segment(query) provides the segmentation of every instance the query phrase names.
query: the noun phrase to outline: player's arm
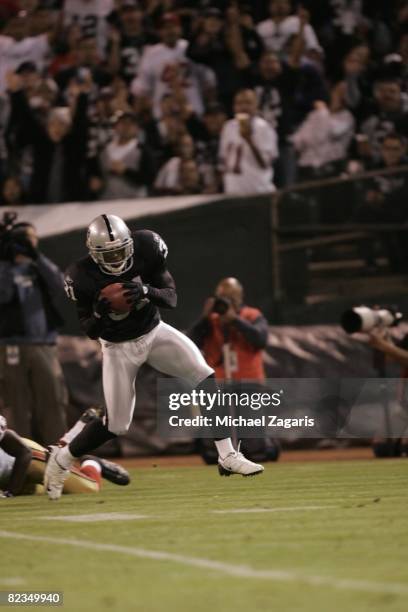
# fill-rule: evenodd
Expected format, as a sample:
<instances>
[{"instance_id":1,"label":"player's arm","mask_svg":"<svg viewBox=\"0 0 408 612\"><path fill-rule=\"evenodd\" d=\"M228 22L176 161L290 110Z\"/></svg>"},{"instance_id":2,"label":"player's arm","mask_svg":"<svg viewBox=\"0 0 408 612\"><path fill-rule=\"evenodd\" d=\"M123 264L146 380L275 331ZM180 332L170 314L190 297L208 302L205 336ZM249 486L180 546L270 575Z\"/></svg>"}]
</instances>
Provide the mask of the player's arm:
<instances>
[{"instance_id":1,"label":"player's arm","mask_svg":"<svg viewBox=\"0 0 408 612\"><path fill-rule=\"evenodd\" d=\"M107 316L111 308L109 301L105 298L99 297L94 301L93 309L79 304L76 306L81 328L88 337L92 339L98 339L101 335L107 324Z\"/></svg>"},{"instance_id":2,"label":"player's arm","mask_svg":"<svg viewBox=\"0 0 408 612\"><path fill-rule=\"evenodd\" d=\"M32 452L24 443L22 439L13 431L7 428L0 442L0 447L9 455L15 458L15 460L8 484L6 494L9 493L13 496L18 495L21 491L23 487L27 473L28 468L32 458Z\"/></svg>"},{"instance_id":3,"label":"player's arm","mask_svg":"<svg viewBox=\"0 0 408 612\"><path fill-rule=\"evenodd\" d=\"M125 294L132 308L138 305L142 300L147 298L150 302L160 308L172 309L176 307L177 303L177 297L174 279L163 263L150 276L148 285L139 281L132 281L122 284L127 290Z\"/></svg>"},{"instance_id":4,"label":"player's arm","mask_svg":"<svg viewBox=\"0 0 408 612\"><path fill-rule=\"evenodd\" d=\"M143 282L138 281L134 282L124 283L124 287L128 289L127 296L130 301L135 305L143 299L147 298L151 303L161 308L174 309L177 304L177 298L175 282L171 274L167 269L166 260L168 252L167 246L161 237L154 232L147 231L139 232L138 239L144 258L148 264L148 271L143 278Z\"/></svg>"},{"instance_id":5,"label":"player's arm","mask_svg":"<svg viewBox=\"0 0 408 612\"><path fill-rule=\"evenodd\" d=\"M266 319L261 315L253 321L249 321L238 316L234 319L232 323L242 334L247 342L253 346L256 349L260 350L265 348L267 344L268 334L268 324Z\"/></svg>"},{"instance_id":6,"label":"player's arm","mask_svg":"<svg viewBox=\"0 0 408 612\"><path fill-rule=\"evenodd\" d=\"M75 302L78 316L81 328L86 335L92 339L96 339L100 337L102 332L106 327L108 315L111 308L108 300L97 295L93 298L81 289L81 283L76 272L75 267L70 267L65 276L65 290L68 298Z\"/></svg>"},{"instance_id":7,"label":"player's arm","mask_svg":"<svg viewBox=\"0 0 408 612\"><path fill-rule=\"evenodd\" d=\"M175 282L171 274L166 267L164 263L161 268L156 269L151 279L151 283L146 286L146 296L152 303L161 308L165 308L172 309L176 307L177 303L177 296Z\"/></svg>"},{"instance_id":8,"label":"player's arm","mask_svg":"<svg viewBox=\"0 0 408 612\"><path fill-rule=\"evenodd\" d=\"M390 340L384 336L384 332L381 330L373 330L369 335L369 343L374 349L378 350L384 354L389 358L404 367L408 367L408 352L406 349L396 345Z\"/></svg>"}]
</instances>

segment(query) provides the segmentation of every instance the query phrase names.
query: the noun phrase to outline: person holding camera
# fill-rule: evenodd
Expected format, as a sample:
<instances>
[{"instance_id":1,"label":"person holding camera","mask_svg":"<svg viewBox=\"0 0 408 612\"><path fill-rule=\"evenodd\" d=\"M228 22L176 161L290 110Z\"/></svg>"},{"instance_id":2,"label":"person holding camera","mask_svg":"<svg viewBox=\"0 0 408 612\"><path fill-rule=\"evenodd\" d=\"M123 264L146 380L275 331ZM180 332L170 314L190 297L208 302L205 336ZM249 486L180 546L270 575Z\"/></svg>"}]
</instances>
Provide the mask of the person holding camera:
<instances>
[{"instance_id":1,"label":"person holding camera","mask_svg":"<svg viewBox=\"0 0 408 612\"><path fill-rule=\"evenodd\" d=\"M399 342L395 343L389 334L388 328L384 327L376 327L368 333L368 340L371 347L386 360L396 362L401 368L400 376L401 380L401 384L396 398L402 406L405 412L407 411L406 396L406 380L408 377L408 335L405 335ZM408 455L408 435L407 432L403 438L391 438L375 437L372 441L372 447L375 456L379 458L393 456Z\"/></svg>"},{"instance_id":2,"label":"person holding camera","mask_svg":"<svg viewBox=\"0 0 408 612\"><path fill-rule=\"evenodd\" d=\"M60 364L57 357L57 328L63 323L58 299L64 295L63 277L59 269L39 251L36 229L30 223L15 223L15 218L6 218L0 229L0 401L9 412L13 427L21 436L37 439L45 446L60 438L66 429L65 412L67 401L67 393Z\"/></svg>"},{"instance_id":3,"label":"person holding camera","mask_svg":"<svg viewBox=\"0 0 408 612\"><path fill-rule=\"evenodd\" d=\"M246 380L263 381L265 377L262 352L267 343L268 331L268 322L258 309L245 305L243 301L244 293L241 283L235 278L225 278L218 284L214 296L207 299L205 303L202 317L193 327L190 333L191 337L202 351L208 364L214 368L216 377L220 379Z\"/></svg>"}]
</instances>

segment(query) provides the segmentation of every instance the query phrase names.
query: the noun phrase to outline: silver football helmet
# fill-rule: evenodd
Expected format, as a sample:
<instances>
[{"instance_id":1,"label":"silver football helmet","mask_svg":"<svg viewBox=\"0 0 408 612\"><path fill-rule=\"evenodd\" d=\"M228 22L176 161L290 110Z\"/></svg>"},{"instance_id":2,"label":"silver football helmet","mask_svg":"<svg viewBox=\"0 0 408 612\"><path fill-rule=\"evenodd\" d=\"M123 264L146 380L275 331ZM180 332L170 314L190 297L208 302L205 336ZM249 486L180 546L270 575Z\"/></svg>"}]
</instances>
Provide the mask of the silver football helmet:
<instances>
[{"instance_id":1,"label":"silver football helmet","mask_svg":"<svg viewBox=\"0 0 408 612\"><path fill-rule=\"evenodd\" d=\"M92 258L98 265L103 272L110 275L120 275L130 269L133 264L133 254L134 248L133 241L130 230L124 221L119 216L102 214L94 219L88 228L86 245Z\"/></svg>"}]
</instances>

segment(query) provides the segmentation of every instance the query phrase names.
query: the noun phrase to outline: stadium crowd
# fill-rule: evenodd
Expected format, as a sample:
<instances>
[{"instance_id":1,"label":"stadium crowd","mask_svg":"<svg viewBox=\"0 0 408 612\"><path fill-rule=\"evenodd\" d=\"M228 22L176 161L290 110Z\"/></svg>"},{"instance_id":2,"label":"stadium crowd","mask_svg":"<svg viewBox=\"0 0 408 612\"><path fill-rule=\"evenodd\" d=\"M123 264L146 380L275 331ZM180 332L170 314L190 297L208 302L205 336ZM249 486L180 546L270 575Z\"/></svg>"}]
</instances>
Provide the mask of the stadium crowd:
<instances>
[{"instance_id":1,"label":"stadium crowd","mask_svg":"<svg viewBox=\"0 0 408 612\"><path fill-rule=\"evenodd\" d=\"M250 0L19 0L0 0L0 160L1 204L52 203L178 194L267 192L300 181L404 163L408 130L408 1L358 0ZM396 182L382 180L366 191L360 218L365 220L377 210Z\"/></svg>"}]
</instances>

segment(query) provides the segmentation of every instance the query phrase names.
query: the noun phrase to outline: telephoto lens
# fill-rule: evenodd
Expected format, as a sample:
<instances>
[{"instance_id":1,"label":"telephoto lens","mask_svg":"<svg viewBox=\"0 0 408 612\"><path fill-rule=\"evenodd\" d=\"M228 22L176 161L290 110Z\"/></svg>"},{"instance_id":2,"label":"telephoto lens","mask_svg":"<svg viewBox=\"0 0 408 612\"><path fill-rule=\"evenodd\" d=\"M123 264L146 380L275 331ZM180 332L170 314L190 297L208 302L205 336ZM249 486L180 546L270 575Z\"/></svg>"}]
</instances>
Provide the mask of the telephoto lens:
<instances>
[{"instance_id":1,"label":"telephoto lens","mask_svg":"<svg viewBox=\"0 0 408 612\"><path fill-rule=\"evenodd\" d=\"M340 322L342 327L346 333L351 334L359 332L367 333L371 331L375 328L381 328L395 326L400 322L403 316L397 309L383 308L374 309L366 306L358 306L344 312Z\"/></svg>"}]
</instances>

